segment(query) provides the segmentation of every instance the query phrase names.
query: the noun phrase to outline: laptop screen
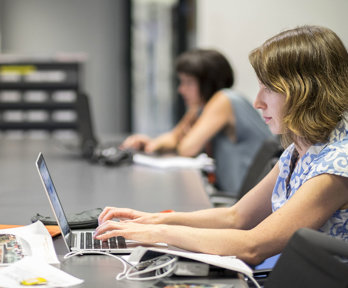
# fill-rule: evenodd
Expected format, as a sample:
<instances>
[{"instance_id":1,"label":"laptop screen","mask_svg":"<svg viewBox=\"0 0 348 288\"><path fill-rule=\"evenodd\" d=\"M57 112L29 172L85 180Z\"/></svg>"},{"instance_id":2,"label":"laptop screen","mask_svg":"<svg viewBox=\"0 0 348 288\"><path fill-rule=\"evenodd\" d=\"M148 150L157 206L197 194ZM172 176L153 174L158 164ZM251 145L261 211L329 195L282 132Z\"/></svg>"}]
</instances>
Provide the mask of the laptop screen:
<instances>
[{"instance_id":1,"label":"laptop screen","mask_svg":"<svg viewBox=\"0 0 348 288\"><path fill-rule=\"evenodd\" d=\"M58 196L54 185L42 153L40 153L36 162L37 167L43 184L50 203L53 210L59 226L66 242L66 243L70 243L69 238L71 231L69 225Z\"/></svg>"}]
</instances>

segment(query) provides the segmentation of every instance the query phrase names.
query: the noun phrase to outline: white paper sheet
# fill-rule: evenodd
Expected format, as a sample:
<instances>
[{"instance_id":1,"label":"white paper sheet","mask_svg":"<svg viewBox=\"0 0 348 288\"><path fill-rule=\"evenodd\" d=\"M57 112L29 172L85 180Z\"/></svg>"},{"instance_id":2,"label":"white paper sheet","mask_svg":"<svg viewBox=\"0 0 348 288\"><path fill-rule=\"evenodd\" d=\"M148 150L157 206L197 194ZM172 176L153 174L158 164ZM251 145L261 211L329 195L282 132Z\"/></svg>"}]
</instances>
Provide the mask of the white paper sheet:
<instances>
[{"instance_id":1,"label":"white paper sheet","mask_svg":"<svg viewBox=\"0 0 348 288\"><path fill-rule=\"evenodd\" d=\"M0 270L0 287L8 288L22 288L26 286L20 285L21 281L33 278L40 277L44 278L48 283L38 286L42 288L45 287L68 287L76 285L83 283L83 280L75 277L48 264L41 259L36 258L34 257L28 256L23 259L7 267Z\"/></svg>"},{"instance_id":2,"label":"white paper sheet","mask_svg":"<svg viewBox=\"0 0 348 288\"><path fill-rule=\"evenodd\" d=\"M7 229L0 229L0 234L5 234L7 233L15 235L20 238L23 245L24 255L29 256L34 256L39 259L41 259L47 263L59 266L60 263L57 257L51 236L41 221L38 221L32 224L20 227L13 228Z\"/></svg>"},{"instance_id":3,"label":"white paper sheet","mask_svg":"<svg viewBox=\"0 0 348 288\"><path fill-rule=\"evenodd\" d=\"M159 252L164 254L168 254L190 259L227 269L234 271L239 272L249 277L253 277L253 270L245 263L241 260L233 256L222 256L209 254L199 253L192 252L181 249L175 247L171 247L167 249L154 248L150 247L137 247L131 254L127 259L132 265L138 264L138 262L148 250L153 251Z\"/></svg>"},{"instance_id":4,"label":"white paper sheet","mask_svg":"<svg viewBox=\"0 0 348 288\"><path fill-rule=\"evenodd\" d=\"M166 169L171 168L184 168L205 169L213 169L214 165L214 161L205 154L201 154L195 158L176 156L155 156L140 154L134 154L133 157L133 161L134 163L153 167L158 168Z\"/></svg>"}]
</instances>

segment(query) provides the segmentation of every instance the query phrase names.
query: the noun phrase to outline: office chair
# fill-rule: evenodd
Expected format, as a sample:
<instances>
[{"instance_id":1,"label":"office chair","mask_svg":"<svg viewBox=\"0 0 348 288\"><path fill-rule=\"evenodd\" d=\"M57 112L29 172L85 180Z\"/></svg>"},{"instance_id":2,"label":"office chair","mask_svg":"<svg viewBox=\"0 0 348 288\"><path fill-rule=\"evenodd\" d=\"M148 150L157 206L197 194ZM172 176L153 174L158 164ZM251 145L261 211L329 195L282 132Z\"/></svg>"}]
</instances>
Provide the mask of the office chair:
<instances>
[{"instance_id":1,"label":"office chair","mask_svg":"<svg viewBox=\"0 0 348 288\"><path fill-rule=\"evenodd\" d=\"M265 140L261 146L259 150L255 156L244 179L240 189L238 192L236 197L231 196L226 193L222 191L210 191L209 196L211 201L214 206L231 206L241 198L263 178L273 167L277 162L280 156L283 151L283 149L278 138L272 137Z\"/></svg>"},{"instance_id":2,"label":"office chair","mask_svg":"<svg viewBox=\"0 0 348 288\"><path fill-rule=\"evenodd\" d=\"M295 287L300 288L304 287L308 288L312 287L321 288L348 288L348 242L333 238L323 233L307 228L301 228L294 234L283 251L278 261L264 285L265 288L291 288Z\"/></svg>"}]
</instances>

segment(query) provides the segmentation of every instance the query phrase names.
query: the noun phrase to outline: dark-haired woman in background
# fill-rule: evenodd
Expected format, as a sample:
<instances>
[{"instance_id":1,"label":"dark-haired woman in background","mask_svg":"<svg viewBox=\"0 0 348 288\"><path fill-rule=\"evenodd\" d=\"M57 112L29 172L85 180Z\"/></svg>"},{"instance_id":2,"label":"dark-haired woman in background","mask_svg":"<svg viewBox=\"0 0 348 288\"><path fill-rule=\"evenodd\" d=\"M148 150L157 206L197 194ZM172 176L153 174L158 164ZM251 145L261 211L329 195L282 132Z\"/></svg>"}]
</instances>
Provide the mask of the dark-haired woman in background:
<instances>
[{"instance_id":1,"label":"dark-haired woman in background","mask_svg":"<svg viewBox=\"0 0 348 288\"><path fill-rule=\"evenodd\" d=\"M265 139L271 137L271 133L259 114L245 98L231 88L234 83L234 77L232 67L222 54L214 50L195 49L181 54L176 61L176 72L180 82L177 90L183 98L187 109L185 114L178 124L171 131L153 139L145 135L136 134L127 138L121 147L142 150L148 153L159 152L176 151L179 155L193 157L205 150L216 162L216 186L225 193L235 196L239 189L249 167L256 153Z\"/></svg>"}]
</instances>

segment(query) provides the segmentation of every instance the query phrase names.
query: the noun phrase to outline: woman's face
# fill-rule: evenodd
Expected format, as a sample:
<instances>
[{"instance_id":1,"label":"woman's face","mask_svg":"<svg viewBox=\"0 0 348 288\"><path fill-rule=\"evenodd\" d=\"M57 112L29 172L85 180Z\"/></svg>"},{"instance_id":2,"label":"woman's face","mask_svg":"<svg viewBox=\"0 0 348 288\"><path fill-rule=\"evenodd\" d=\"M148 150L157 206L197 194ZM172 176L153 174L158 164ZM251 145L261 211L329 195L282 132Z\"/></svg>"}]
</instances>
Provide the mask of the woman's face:
<instances>
[{"instance_id":1,"label":"woman's face","mask_svg":"<svg viewBox=\"0 0 348 288\"><path fill-rule=\"evenodd\" d=\"M261 110L265 122L269 127L269 128L273 134L282 134L284 130L282 126L283 113L283 109L285 104L285 95L275 92L268 88L263 84L259 80L259 91L256 98L254 102L254 107Z\"/></svg>"},{"instance_id":2,"label":"woman's face","mask_svg":"<svg viewBox=\"0 0 348 288\"><path fill-rule=\"evenodd\" d=\"M198 81L195 77L188 74L183 73L179 73L178 75L179 81L178 91L182 96L184 100L186 106L194 106L201 105L202 101L199 89L199 85Z\"/></svg>"}]
</instances>

